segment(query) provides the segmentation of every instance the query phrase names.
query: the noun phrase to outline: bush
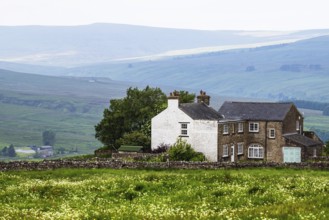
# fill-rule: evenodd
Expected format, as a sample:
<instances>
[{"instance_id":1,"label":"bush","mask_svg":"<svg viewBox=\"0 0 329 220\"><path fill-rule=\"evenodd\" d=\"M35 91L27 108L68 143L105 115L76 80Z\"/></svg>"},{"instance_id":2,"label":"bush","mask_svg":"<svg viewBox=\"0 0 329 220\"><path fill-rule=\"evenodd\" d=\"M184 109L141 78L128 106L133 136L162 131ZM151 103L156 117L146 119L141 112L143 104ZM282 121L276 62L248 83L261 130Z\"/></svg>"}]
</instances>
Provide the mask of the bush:
<instances>
[{"instance_id":1,"label":"bush","mask_svg":"<svg viewBox=\"0 0 329 220\"><path fill-rule=\"evenodd\" d=\"M205 159L204 155L202 153L196 152L194 150L191 146L191 145L187 143L187 141L180 139L178 139L175 144L171 147L170 148L168 152L169 156L169 159L175 161L204 161Z\"/></svg>"},{"instance_id":2,"label":"bush","mask_svg":"<svg viewBox=\"0 0 329 220\"><path fill-rule=\"evenodd\" d=\"M170 147L170 145L168 144L161 143L156 149L152 150L152 153L157 153L155 154L159 153L163 153L167 152Z\"/></svg>"},{"instance_id":3,"label":"bush","mask_svg":"<svg viewBox=\"0 0 329 220\"><path fill-rule=\"evenodd\" d=\"M122 138L121 138L117 141L118 145L119 146L124 145L139 146L143 146L143 152L149 152L150 150L151 142L150 137L147 136L143 133L139 131L134 131L130 133L125 133Z\"/></svg>"}]
</instances>

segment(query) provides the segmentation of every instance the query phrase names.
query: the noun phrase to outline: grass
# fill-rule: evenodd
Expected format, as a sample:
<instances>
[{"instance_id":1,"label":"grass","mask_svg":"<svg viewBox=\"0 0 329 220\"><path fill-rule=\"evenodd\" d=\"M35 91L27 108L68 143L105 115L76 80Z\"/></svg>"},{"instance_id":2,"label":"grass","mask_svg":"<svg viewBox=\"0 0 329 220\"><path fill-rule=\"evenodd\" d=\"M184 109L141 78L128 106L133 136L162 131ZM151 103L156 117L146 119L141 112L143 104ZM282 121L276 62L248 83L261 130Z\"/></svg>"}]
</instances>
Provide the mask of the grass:
<instances>
[{"instance_id":1,"label":"grass","mask_svg":"<svg viewBox=\"0 0 329 220\"><path fill-rule=\"evenodd\" d=\"M309 116L305 117L305 127L308 129L316 128L317 129L327 131L329 132L329 116L317 115L312 115L314 116Z\"/></svg>"},{"instance_id":2,"label":"grass","mask_svg":"<svg viewBox=\"0 0 329 220\"><path fill-rule=\"evenodd\" d=\"M100 146L100 144L94 137L94 125L97 124L100 119L100 114L88 114L64 112L30 106L19 106L11 104L2 104L0 110L1 119L0 128L0 146L7 146L11 144L17 147L22 147L30 145L35 145L39 146L42 145L42 132L46 130L53 130L56 134L56 146L63 147L69 150L69 149L78 147L79 151L82 153L88 153Z\"/></svg>"},{"instance_id":3,"label":"grass","mask_svg":"<svg viewBox=\"0 0 329 220\"><path fill-rule=\"evenodd\" d=\"M329 190L329 172L325 171L280 169L211 170L137 170L83 169L62 169L49 171L34 171L6 172L0 173L0 219L328 219L329 205L327 198Z\"/></svg>"}]
</instances>

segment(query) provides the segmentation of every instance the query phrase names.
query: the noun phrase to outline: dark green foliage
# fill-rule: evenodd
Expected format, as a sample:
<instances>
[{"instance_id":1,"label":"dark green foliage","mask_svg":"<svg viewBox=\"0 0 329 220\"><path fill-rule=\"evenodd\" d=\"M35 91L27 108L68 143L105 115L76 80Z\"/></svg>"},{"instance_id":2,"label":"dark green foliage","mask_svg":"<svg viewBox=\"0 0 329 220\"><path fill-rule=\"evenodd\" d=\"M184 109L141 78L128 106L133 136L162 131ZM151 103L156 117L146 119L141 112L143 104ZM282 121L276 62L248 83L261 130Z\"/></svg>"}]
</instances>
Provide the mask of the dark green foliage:
<instances>
[{"instance_id":1,"label":"dark green foliage","mask_svg":"<svg viewBox=\"0 0 329 220\"><path fill-rule=\"evenodd\" d=\"M179 92L179 102L182 103L193 103L195 99L195 94L191 94L187 91L182 90L180 91Z\"/></svg>"},{"instance_id":2,"label":"dark green foliage","mask_svg":"<svg viewBox=\"0 0 329 220\"><path fill-rule=\"evenodd\" d=\"M249 194L252 195L250 194L262 193L263 192L263 188L262 190L259 186L255 186L251 187L248 191L248 195Z\"/></svg>"},{"instance_id":3,"label":"dark green foliage","mask_svg":"<svg viewBox=\"0 0 329 220\"><path fill-rule=\"evenodd\" d=\"M150 122L153 117L166 108L166 95L158 88L152 88L148 86L144 89L140 90L137 88L130 88L127 90L126 97L122 99L112 99L110 102L110 107L104 110L103 118L95 127L96 132L95 137L105 145L117 148L120 146L118 140L123 137L124 134L139 131L150 137L151 129Z\"/></svg>"},{"instance_id":4,"label":"dark green foliage","mask_svg":"<svg viewBox=\"0 0 329 220\"><path fill-rule=\"evenodd\" d=\"M1 155L4 156L8 156L8 147L7 146L5 147L1 150Z\"/></svg>"},{"instance_id":5,"label":"dark green foliage","mask_svg":"<svg viewBox=\"0 0 329 220\"><path fill-rule=\"evenodd\" d=\"M205 159L204 155L201 153L193 151L195 150L191 147L192 146L185 141L186 140L178 139L176 143L171 147L170 148L168 152L169 156L169 159L175 161L204 161Z\"/></svg>"},{"instance_id":6,"label":"dark green foliage","mask_svg":"<svg viewBox=\"0 0 329 220\"><path fill-rule=\"evenodd\" d=\"M151 136L147 136L143 133L139 131L134 131L130 133L125 133L122 138L118 139L117 142L119 146L124 145L139 146L143 146L143 152L150 151L151 142L150 137Z\"/></svg>"},{"instance_id":7,"label":"dark green foliage","mask_svg":"<svg viewBox=\"0 0 329 220\"><path fill-rule=\"evenodd\" d=\"M55 132L48 130L44 131L42 134L43 144L45 145L54 146L56 138L56 136Z\"/></svg>"},{"instance_id":8,"label":"dark green foliage","mask_svg":"<svg viewBox=\"0 0 329 220\"><path fill-rule=\"evenodd\" d=\"M124 198L129 201L131 201L137 197L138 197L138 193L134 191L130 190L124 193Z\"/></svg>"},{"instance_id":9,"label":"dark green foliage","mask_svg":"<svg viewBox=\"0 0 329 220\"><path fill-rule=\"evenodd\" d=\"M7 146L2 149L0 153L0 155L5 156L12 157L16 157L16 152L14 146L11 144L8 148Z\"/></svg>"},{"instance_id":10,"label":"dark green foliage","mask_svg":"<svg viewBox=\"0 0 329 220\"><path fill-rule=\"evenodd\" d=\"M15 157L16 156L16 152L13 145L10 145L8 149L8 156L11 157Z\"/></svg>"},{"instance_id":11,"label":"dark green foliage","mask_svg":"<svg viewBox=\"0 0 329 220\"><path fill-rule=\"evenodd\" d=\"M167 152L170 147L170 145L162 143L161 145L160 143L159 147L158 145L156 149L152 150L152 153L162 153Z\"/></svg>"}]
</instances>

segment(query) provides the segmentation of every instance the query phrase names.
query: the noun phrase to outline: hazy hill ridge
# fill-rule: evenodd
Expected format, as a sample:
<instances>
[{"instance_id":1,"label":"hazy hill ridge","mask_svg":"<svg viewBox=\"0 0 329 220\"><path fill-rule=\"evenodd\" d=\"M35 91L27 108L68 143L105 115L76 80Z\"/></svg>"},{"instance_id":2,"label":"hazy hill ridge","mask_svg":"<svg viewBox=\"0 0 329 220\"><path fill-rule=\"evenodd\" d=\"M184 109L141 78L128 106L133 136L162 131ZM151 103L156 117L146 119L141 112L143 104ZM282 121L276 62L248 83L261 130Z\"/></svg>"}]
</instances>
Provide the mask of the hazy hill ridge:
<instances>
[{"instance_id":1,"label":"hazy hill ridge","mask_svg":"<svg viewBox=\"0 0 329 220\"><path fill-rule=\"evenodd\" d=\"M290 98L329 102L329 90L328 86L329 80L329 36L322 36L320 37L300 41L293 43L255 48L190 55L157 60L113 63L94 65L75 68L68 70L67 75L95 76L109 77L116 80L128 80L142 82L146 82L155 85L165 85L178 86L195 89L203 89L216 94L230 96L260 98L264 98L276 100L280 100Z\"/></svg>"},{"instance_id":2,"label":"hazy hill ridge","mask_svg":"<svg viewBox=\"0 0 329 220\"><path fill-rule=\"evenodd\" d=\"M205 31L172 29L113 24L93 24L94 25L60 27L32 26L0 27L1 38L0 45L0 68L17 71L49 75L82 77L103 77L122 81L139 82L156 86L164 86L189 88L196 91L202 89L215 94L229 96L241 96L250 98L264 98L278 100L289 98L302 99L329 102L329 92L327 88L328 77L329 39L329 30L314 30L283 32L245 31ZM249 48L220 51L212 50L212 48L254 44L261 44L274 41L291 42L281 44ZM180 54L161 57L153 56L159 54L170 54L170 51L183 51L187 49L196 50L195 54L184 55ZM197 52L204 47L208 47L210 51ZM130 59L136 57L145 57L140 59ZM299 39L300 41L290 43Z\"/></svg>"},{"instance_id":3,"label":"hazy hill ridge","mask_svg":"<svg viewBox=\"0 0 329 220\"><path fill-rule=\"evenodd\" d=\"M127 58L152 55L174 50L190 49L204 47L209 47L231 45L239 45L282 40L303 39L328 34L329 30L318 30L286 32L242 31L208 31L176 29L148 27L116 24L91 24L93 25L73 26L0 26L0 61L4 61L33 64L37 64L57 66L76 66Z\"/></svg>"}]
</instances>

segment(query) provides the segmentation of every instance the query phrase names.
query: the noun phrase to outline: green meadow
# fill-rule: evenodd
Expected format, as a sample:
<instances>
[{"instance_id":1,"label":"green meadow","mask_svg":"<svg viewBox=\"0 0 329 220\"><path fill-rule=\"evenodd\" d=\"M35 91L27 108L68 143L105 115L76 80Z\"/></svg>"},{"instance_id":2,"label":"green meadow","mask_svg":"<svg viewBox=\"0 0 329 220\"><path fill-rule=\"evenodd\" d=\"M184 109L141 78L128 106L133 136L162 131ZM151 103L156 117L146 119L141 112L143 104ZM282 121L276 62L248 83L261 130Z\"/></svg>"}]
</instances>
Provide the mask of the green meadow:
<instances>
[{"instance_id":1,"label":"green meadow","mask_svg":"<svg viewBox=\"0 0 329 220\"><path fill-rule=\"evenodd\" d=\"M61 169L49 171L27 171L5 172L0 173L0 219L117 219L275 219L328 219L329 207L328 193L329 189L329 171L323 171L283 169L253 169L231 170L130 170L92 169Z\"/></svg>"}]
</instances>

